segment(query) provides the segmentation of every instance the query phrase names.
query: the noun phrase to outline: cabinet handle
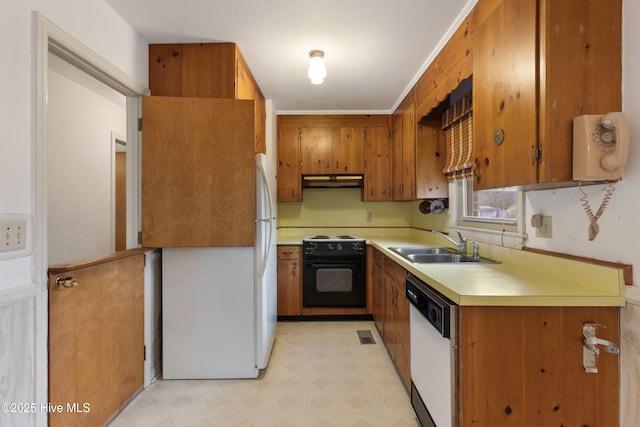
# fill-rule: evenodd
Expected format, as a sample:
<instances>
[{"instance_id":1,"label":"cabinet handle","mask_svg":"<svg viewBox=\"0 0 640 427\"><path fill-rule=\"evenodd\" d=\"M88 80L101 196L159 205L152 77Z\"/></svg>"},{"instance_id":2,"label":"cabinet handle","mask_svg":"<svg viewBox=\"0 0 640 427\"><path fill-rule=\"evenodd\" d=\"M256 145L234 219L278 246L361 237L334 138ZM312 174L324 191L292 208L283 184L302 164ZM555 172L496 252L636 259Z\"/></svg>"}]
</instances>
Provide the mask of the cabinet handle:
<instances>
[{"instance_id":1,"label":"cabinet handle","mask_svg":"<svg viewBox=\"0 0 640 427\"><path fill-rule=\"evenodd\" d=\"M600 353L600 349L596 346L602 345L605 351L610 353L619 354L620 350L618 346L612 342L604 339L598 338L596 335L596 329L599 327L606 327L602 325L594 323L583 323L583 334L584 338L583 347L583 364L584 368L587 373L598 373L598 369L596 363L597 358Z\"/></svg>"},{"instance_id":2,"label":"cabinet handle","mask_svg":"<svg viewBox=\"0 0 640 427\"><path fill-rule=\"evenodd\" d=\"M293 264L292 266L291 275L294 277L296 277L297 271L297 264Z\"/></svg>"}]
</instances>

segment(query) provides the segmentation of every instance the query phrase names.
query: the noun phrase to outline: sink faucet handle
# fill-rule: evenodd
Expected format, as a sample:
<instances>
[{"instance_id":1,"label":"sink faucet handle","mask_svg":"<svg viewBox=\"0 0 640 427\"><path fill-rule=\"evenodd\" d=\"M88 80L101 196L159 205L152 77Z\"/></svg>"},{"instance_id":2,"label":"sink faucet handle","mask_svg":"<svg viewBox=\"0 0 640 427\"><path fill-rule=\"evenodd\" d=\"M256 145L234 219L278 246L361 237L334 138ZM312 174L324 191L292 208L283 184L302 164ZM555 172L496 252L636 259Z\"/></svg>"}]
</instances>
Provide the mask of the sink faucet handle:
<instances>
[{"instance_id":1,"label":"sink faucet handle","mask_svg":"<svg viewBox=\"0 0 640 427\"><path fill-rule=\"evenodd\" d=\"M467 239L463 237L460 231L456 230L456 232L458 235L459 239L459 243L458 248L459 246L459 251L463 253L466 253L467 245Z\"/></svg>"},{"instance_id":2,"label":"sink faucet handle","mask_svg":"<svg viewBox=\"0 0 640 427\"><path fill-rule=\"evenodd\" d=\"M476 241L473 240L469 242L471 243L473 250L473 257L474 259L478 259L479 257L479 243Z\"/></svg>"}]
</instances>

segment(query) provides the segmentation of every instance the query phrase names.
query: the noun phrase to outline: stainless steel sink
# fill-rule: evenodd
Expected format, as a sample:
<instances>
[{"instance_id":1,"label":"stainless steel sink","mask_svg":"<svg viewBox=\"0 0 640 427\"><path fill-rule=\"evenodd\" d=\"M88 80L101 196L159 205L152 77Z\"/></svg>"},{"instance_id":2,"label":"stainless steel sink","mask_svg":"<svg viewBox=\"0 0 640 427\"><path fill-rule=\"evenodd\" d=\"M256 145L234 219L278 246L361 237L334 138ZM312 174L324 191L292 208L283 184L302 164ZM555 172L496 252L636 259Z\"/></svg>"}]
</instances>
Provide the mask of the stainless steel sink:
<instances>
[{"instance_id":1,"label":"stainless steel sink","mask_svg":"<svg viewBox=\"0 0 640 427\"><path fill-rule=\"evenodd\" d=\"M499 262L482 257L474 258L474 256L457 253L454 249L434 247L389 247L390 250L400 255L411 262L420 264L451 263L497 263Z\"/></svg>"},{"instance_id":2,"label":"stainless steel sink","mask_svg":"<svg viewBox=\"0 0 640 427\"><path fill-rule=\"evenodd\" d=\"M390 247L389 249L397 253L402 256L406 257L412 255L429 255L448 254L452 254L456 251L447 248L431 247Z\"/></svg>"}]
</instances>

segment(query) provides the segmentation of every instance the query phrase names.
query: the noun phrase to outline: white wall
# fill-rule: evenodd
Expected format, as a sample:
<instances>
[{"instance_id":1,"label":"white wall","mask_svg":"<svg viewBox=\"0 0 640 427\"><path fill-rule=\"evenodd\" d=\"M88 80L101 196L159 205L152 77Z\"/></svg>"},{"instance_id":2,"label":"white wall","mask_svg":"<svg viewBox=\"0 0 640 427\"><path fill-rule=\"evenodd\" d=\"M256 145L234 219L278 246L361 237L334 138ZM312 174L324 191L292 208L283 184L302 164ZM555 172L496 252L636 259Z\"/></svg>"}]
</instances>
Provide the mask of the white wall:
<instances>
[{"instance_id":1,"label":"white wall","mask_svg":"<svg viewBox=\"0 0 640 427\"><path fill-rule=\"evenodd\" d=\"M49 59L47 115L47 172L48 214L48 264L50 265L109 254L115 251L114 197L114 144L112 140L112 131L121 136L126 134L126 98L103 84L84 74L69 64L50 54Z\"/></svg>"},{"instance_id":2,"label":"white wall","mask_svg":"<svg viewBox=\"0 0 640 427\"><path fill-rule=\"evenodd\" d=\"M38 11L52 23L98 54L132 79L147 86L147 43L102 0L5 0L0 7L0 49L4 57L0 72L0 125L2 129L0 140L0 214L15 213L33 215L36 211L34 128L35 94L35 51L36 33L33 12ZM34 253L20 258L0 260L0 402L46 402L46 337L39 325L45 324L46 290L44 277L34 277L36 263L43 255L35 244ZM21 417L0 412L0 426L46 425L46 413L42 412ZM40 233L33 227L27 233L31 241ZM33 218L32 224L36 227L41 218Z\"/></svg>"},{"instance_id":3,"label":"white wall","mask_svg":"<svg viewBox=\"0 0 640 427\"><path fill-rule=\"evenodd\" d=\"M96 52L132 78L144 85L148 82L147 76L148 58L147 43L102 0L12 0L2 2L0 18L0 48L6 60L0 70L0 122L3 131L0 140L0 159L5 160L0 171L0 213L13 213L34 214L34 182L32 137L34 84L33 79L35 30L33 26L32 11L38 11L56 25ZM0 290L32 283L33 257L24 257L17 259L0 261Z\"/></svg>"}]
</instances>

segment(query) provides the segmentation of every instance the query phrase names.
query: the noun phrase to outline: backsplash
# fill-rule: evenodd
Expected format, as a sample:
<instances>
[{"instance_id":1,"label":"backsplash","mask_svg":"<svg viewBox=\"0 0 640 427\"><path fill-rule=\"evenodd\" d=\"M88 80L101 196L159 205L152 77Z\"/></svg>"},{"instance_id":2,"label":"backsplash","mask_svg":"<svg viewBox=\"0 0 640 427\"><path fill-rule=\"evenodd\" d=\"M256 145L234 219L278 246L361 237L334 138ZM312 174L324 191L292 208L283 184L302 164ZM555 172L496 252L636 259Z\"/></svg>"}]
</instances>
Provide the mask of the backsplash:
<instances>
[{"instance_id":1,"label":"backsplash","mask_svg":"<svg viewBox=\"0 0 640 427\"><path fill-rule=\"evenodd\" d=\"M303 203L278 203L278 227L283 228L306 227L360 227L369 228L410 227L445 230L448 219L448 211L441 215L425 214L420 213L418 206L421 201L397 202L363 202L361 190L356 188L345 188L335 189L318 188L316 189L303 189Z\"/></svg>"}]
</instances>

